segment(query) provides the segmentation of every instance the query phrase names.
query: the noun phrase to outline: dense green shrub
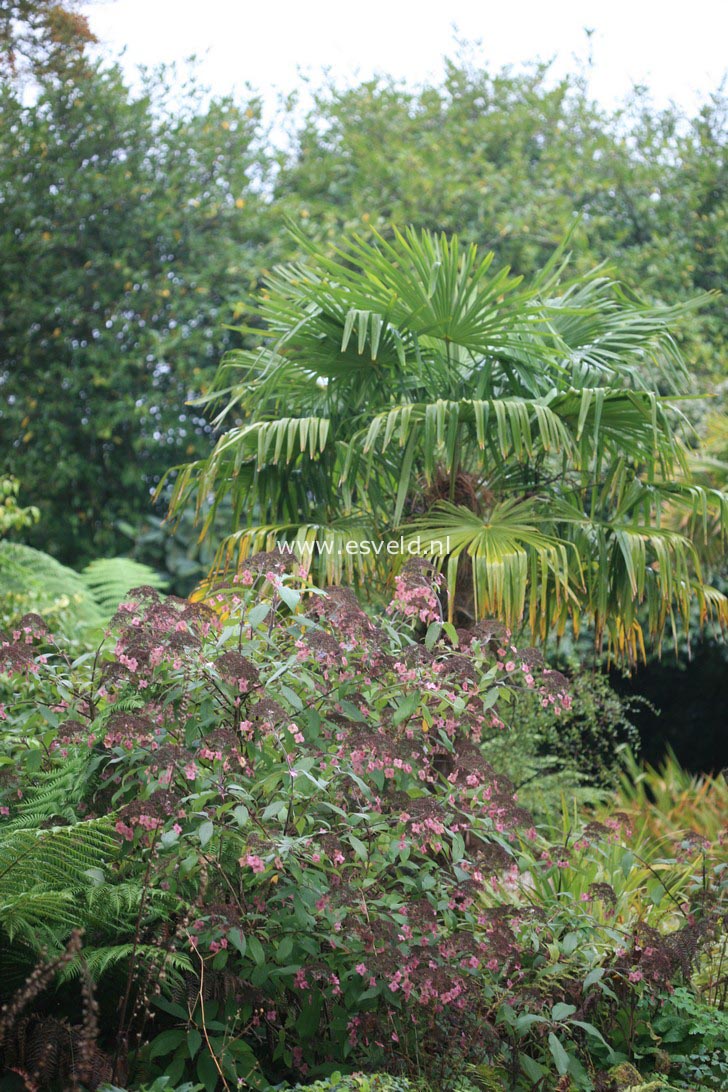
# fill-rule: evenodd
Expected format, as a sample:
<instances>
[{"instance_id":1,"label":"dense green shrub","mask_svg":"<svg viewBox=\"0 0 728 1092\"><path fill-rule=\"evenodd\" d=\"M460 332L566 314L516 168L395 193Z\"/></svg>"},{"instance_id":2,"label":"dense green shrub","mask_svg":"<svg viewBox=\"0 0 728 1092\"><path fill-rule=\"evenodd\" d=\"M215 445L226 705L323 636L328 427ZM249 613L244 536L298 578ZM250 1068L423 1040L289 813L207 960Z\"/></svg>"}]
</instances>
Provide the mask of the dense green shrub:
<instances>
[{"instance_id":1,"label":"dense green shrub","mask_svg":"<svg viewBox=\"0 0 728 1092\"><path fill-rule=\"evenodd\" d=\"M295 1085L296 1090L308 1089L312 1092L409 1092L416 1087L405 1078L397 1078L385 1074L379 1075L352 1074L346 1075L339 1073L334 1073L329 1078L304 1085Z\"/></svg>"},{"instance_id":2,"label":"dense green shrub","mask_svg":"<svg viewBox=\"0 0 728 1092\"><path fill-rule=\"evenodd\" d=\"M595 804L608 799L607 791L616 785L623 770L623 754L626 746L638 751L639 737L629 718L633 702L622 698L612 689L607 675L589 668L572 670L569 680L570 708L559 716L527 698L516 700L505 716L508 730L484 741L484 753L490 763L513 781L520 803L528 807L536 819L546 821L560 813L564 794L585 804Z\"/></svg>"},{"instance_id":3,"label":"dense green shrub","mask_svg":"<svg viewBox=\"0 0 728 1092\"><path fill-rule=\"evenodd\" d=\"M330 1077L303 1085L290 1086L286 1084L285 1089L294 1092L306 1090L310 1092L415 1092L419 1087L402 1077L395 1077L385 1074L366 1075L359 1073L345 1075L336 1071ZM138 1090L138 1092L201 1092L204 1086L187 1083L173 1088L168 1077L164 1076L156 1079L153 1083ZM118 1087L104 1085L100 1092L126 1092ZM470 1091L463 1086L463 1092ZM282 1092L285 1086L279 1086Z\"/></svg>"},{"instance_id":4,"label":"dense green shrub","mask_svg":"<svg viewBox=\"0 0 728 1092\"><path fill-rule=\"evenodd\" d=\"M509 783L483 759L482 741L503 729L503 711L518 693L566 710L565 678L547 668L534 650L518 649L501 624L487 621L465 635L440 621L434 574L419 561L398 577L389 612L374 622L345 589L320 593L293 571L290 554L261 555L211 596L213 608L139 588L119 607L103 646L73 662L50 640L41 618L29 617L0 644L4 761L0 806L8 867L0 878L0 958L13 960L19 989L6 1010L18 1016L23 980L44 944L62 955L74 924L86 928L84 947L63 964L53 1012L79 1013L78 984L95 977L98 1015L94 1039L116 1083L200 1081L207 1090L324 1077L337 1069L360 1067L428 1080L433 1088L454 1088L467 1071L517 1090L564 1077L589 1090L608 1066L633 1056L653 998L690 977L694 959L719 928L719 879L712 845L693 846L682 861L657 861L648 841L631 846L619 816L589 827L567 813L559 835L538 833ZM15 1019L0 1035L6 1065L19 1036ZM35 995L24 1003L41 1029L49 1006ZM78 855L65 886L56 844ZM38 855L34 884L25 882L23 856L30 845ZM13 701L13 685L23 677L36 694ZM104 846L73 842L102 829ZM413 623L427 625L424 643L413 641ZM45 1087L62 1079L46 1070ZM14 917L7 911L16 882Z\"/></svg>"}]
</instances>

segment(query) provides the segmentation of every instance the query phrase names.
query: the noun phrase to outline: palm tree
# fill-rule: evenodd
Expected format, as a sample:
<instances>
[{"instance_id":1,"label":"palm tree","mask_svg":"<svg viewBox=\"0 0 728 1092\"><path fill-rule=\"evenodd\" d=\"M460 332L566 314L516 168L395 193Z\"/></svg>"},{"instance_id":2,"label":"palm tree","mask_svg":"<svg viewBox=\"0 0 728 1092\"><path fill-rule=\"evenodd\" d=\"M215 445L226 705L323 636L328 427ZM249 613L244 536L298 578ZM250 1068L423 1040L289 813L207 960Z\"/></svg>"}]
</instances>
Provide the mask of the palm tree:
<instances>
[{"instance_id":1,"label":"palm tree","mask_svg":"<svg viewBox=\"0 0 728 1092\"><path fill-rule=\"evenodd\" d=\"M530 283L492 266L493 256L449 238L408 229L389 240L352 238L330 257L299 235L305 260L276 270L256 301L246 333L256 338L257 348L227 354L206 400L223 404L214 423L221 433L208 459L178 468L170 510L179 515L195 493L204 536L223 497L231 497L236 529L222 546L227 563L282 540L293 542L327 582L354 579L371 588L393 558L366 545L402 535L404 550L431 557L443 568L451 590L450 612L463 607L475 618L497 614L515 629L527 624L535 638L591 621L600 647L605 637L614 653L633 658L643 649L643 628L657 641L668 626L687 625L691 604L697 600L701 615L728 615L726 600L703 581L698 544L709 513L717 514L722 535L728 525L728 497L691 482L684 438L688 426L679 404L687 385L686 368L669 330L683 309L649 306L626 292L603 268L572 278L562 251Z\"/></svg>"}]
</instances>

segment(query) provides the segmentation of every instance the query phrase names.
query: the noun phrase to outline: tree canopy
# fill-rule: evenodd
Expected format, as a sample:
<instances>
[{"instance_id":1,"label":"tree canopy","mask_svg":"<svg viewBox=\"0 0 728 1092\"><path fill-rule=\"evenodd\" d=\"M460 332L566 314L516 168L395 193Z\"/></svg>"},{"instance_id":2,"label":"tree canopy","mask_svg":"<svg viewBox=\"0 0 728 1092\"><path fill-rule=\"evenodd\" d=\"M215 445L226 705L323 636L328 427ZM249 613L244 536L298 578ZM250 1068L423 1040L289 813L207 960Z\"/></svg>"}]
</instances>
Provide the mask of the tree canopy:
<instances>
[{"instance_id":1,"label":"tree canopy","mask_svg":"<svg viewBox=\"0 0 728 1092\"><path fill-rule=\"evenodd\" d=\"M171 461L205 451L205 423L184 405L213 372L220 349L235 342L222 326L232 315L235 295L255 277L259 198L250 182L258 161L254 143L259 119L258 103L213 102L205 111L191 108L159 113L164 83L157 82L144 96L134 96L125 88L118 70L89 69L83 82L45 82L37 100L29 104L7 83L0 92L0 182L2 277L0 284L0 420L3 458L21 477L26 495L42 510L35 542L73 564L117 547L119 519L136 521L150 508L150 490Z\"/></svg>"},{"instance_id":2,"label":"tree canopy","mask_svg":"<svg viewBox=\"0 0 728 1092\"><path fill-rule=\"evenodd\" d=\"M97 41L90 28L88 19L78 11L78 3L68 0L62 3L57 0L3 0L0 16L0 74L3 78L34 77L78 78L84 71L87 59L86 51L88 46Z\"/></svg>"}]
</instances>

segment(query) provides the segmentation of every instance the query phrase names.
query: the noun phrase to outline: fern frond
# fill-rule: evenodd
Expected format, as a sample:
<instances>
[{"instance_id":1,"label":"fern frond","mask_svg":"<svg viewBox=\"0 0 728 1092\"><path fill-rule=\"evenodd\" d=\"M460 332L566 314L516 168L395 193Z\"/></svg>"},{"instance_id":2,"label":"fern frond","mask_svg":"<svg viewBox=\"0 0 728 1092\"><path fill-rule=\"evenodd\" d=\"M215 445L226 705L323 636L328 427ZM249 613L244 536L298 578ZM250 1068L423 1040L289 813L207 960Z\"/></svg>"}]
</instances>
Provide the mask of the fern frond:
<instances>
[{"instance_id":1,"label":"fern frond","mask_svg":"<svg viewBox=\"0 0 728 1092\"><path fill-rule=\"evenodd\" d=\"M42 887L22 891L9 897L0 896L0 927L10 941L15 942L22 937L37 950L46 945L59 948L63 939L78 923L79 917L76 907L76 896L72 889L50 891Z\"/></svg>"},{"instance_id":2,"label":"fern frond","mask_svg":"<svg viewBox=\"0 0 728 1092\"><path fill-rule=\"evenodd\" d=\"M133 879L110 883L105 882L106 874L101 870L89 870L88 876L94 883L84 891L90 928L107 928L111 923L117 928L131 922L136 916L143 896L145 907L145 922L150 922L169 918L179 904L175 898L167 892L153 887L144 889L139 881Z\"/></svg>"},{"instance_id":3,"label":"fern frond","mask_svg":"<svg viewBox=\"0 0 728 1092\"><path fill-rule=\"evenodd\" d=\"M63 910L67 903L73 908L73 898L93 884L95 873L118 854L118 840L111 832L108 819L104 818L77 823L72 826L43 829L28 828L4 830L0 839L0 928L11 937L18 933L31 934L40 912L53 930L58 924L78 924L77 912L67 921ZM44 898L49 900L47 910L42 910Z\"/></svg>"},{"instance_id":4,"label":"fern frond","mask_svg":"<svg viewBox=\"0 0 728 1092\"><path fill-rule=\"evenodd\" d=\"M174 986L174 979L181 981L182 975L193 971L192 964L183 953L170 951L151 944L136 944L129 942L108 946L84 949L82 959L77 958L64 967L57 978L59 982L69 981L80 977L84 964L94 981L98 981L104 974L115 967L127 964L133 957L135 964L164 965L168 987Z\"/></svg>"},{"instance_id":5,"label":"fern frond","mask_svg":"<svg viewBox=\"0 0 728 1092\"><path fill-rule=\"evenodd\" d=\"M132 559L123 557L95 559L79 574L82 582L94 599L104 619L110 617L132 588L146 585L162 590L167 586L166 580L153 569Z\"/></svg>"},{"instance_id":6,"label":"fern frond","mask_svg":"<svg viewBox=\"0 0 728 1092\"><path fill-rule=\"evenodd\" d=\"M7 623L32 610L47 619L52 628L70 629L74 627L93 628L102 625L103 617L93 596L81 576L46 553L21 544L4 541L0 542L0 621Z\"/></svg>"},{"instance_id":7,"label":"fern frond","mask_svg":"<svg viewBox=\"0 0 728 1092\"><path fill-rule=\"evenodd\" d=\"M63 764L37 774L34 787L26 789L24 799L16 806L14 818L5 824L5 830L12 830L20 828L36 828L51 819L62 819L71 824L76 823L78 819L75 809L75 804L83 798L84 789L90 775L87 755L67 757Z\"/></svg>"}]
</instances>

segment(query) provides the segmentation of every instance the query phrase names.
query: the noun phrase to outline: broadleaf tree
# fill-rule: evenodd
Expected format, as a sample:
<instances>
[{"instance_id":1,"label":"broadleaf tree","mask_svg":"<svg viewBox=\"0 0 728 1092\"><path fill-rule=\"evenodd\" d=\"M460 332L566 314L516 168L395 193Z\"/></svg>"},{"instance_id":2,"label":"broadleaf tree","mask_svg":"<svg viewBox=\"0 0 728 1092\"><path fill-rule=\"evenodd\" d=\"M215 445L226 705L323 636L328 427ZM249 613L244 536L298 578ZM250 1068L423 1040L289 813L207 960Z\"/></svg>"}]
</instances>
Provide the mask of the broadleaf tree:
<instances>
[{"instance_id":1,"label":"broadleaf tree","mask_svg":"<svg viewBox=\"0 0 728 1092\"><path fill-rule=\"evenodd\" d=\"M176 103L165 106L167 77L155 74L144 92L131 93L117 69L87 65L81 77L62 81L38 78L38 96L28 101L13 80L0 85L0 240L3 271L0 288L0 466L18 476L42 516L29 541L77 568L94 556L117 553L128 544L117 528L121 521L136 525L151 509L151 490L170 463L206 450L205 421L184 405L213 377L220 346L236 344L237 335L224 329L240 291L256 281L259 239L259 104L216 100L201 108L194 85Z\"/></svg>"},{"instance_id":2,"label":"broadleaf tree","mask_svg":"<svg viewBox=\"0 0 728 1092\"><path fill-rule=\"evenodd\" d=\"M92 31L87 17L80 12L78 0L4 0L0 12L0 77L25 80L39 77L61 79L76 78L86 69L88 47L97 40Z\"/></svg>"}]
</instances>

